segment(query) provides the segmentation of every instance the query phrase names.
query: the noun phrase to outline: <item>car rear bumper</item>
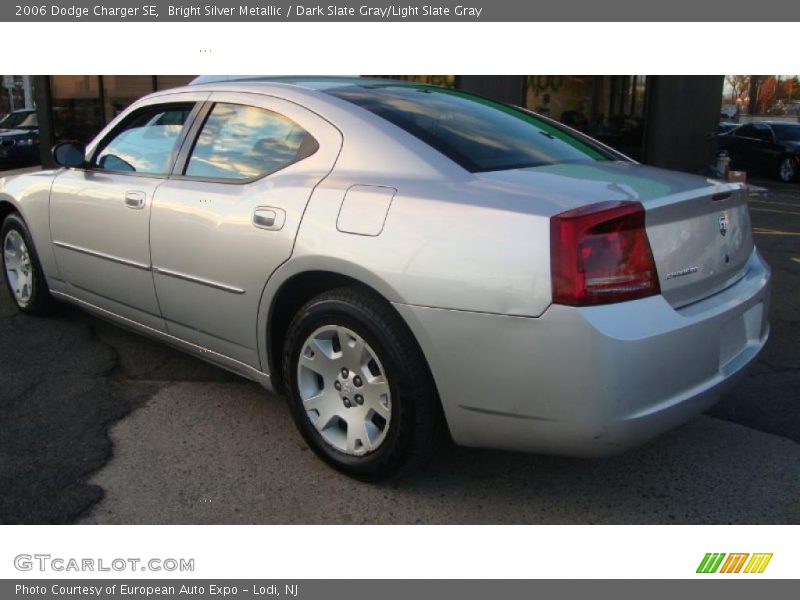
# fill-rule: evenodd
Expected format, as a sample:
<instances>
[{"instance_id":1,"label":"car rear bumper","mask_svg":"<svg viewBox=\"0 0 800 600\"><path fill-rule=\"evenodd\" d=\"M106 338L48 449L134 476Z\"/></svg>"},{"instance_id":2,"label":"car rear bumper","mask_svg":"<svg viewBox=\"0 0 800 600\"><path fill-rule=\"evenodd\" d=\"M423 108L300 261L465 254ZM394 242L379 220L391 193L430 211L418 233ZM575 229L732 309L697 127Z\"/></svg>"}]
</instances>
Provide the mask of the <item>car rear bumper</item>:
<instances>
[{"instance_id":1,"label":"car rear bumper","mask_svg":"<svg viewBox=\"0 0 800 600\"><path fill-rule=\"evenodd\" d=\"M745 371L765 345L769 331L768 321L770 269L755 250L748 262L745 274L736 284L708 298L676 310L660 296L610 305L580 308L553 305L538 318L486 314L395 304L419 341L435 379L452 436L461 445L487 447L577 456L604 456L644 442L708 409Z\"/></svg>"}]
</instances>

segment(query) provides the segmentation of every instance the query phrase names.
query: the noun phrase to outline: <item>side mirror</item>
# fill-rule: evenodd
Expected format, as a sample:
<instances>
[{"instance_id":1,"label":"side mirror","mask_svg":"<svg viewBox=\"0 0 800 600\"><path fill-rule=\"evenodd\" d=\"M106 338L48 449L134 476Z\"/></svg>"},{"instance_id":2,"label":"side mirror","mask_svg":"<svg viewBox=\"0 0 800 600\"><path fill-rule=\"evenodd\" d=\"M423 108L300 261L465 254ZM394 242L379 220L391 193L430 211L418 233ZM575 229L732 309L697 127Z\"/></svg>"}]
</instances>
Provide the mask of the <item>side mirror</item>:
<instances>
[{"instance_id":1,"label":"side mirror","mask_svg":"<svg viewBox=\"0 0 800 600\"><path fill-rule=\"evenodd\" d=\"M86 166L85 149L83 146L73 142L62 142L54 146L52 150L52 154L55 162L60 166L71 168L80 168Z\"/></svg>"}]
</instances>

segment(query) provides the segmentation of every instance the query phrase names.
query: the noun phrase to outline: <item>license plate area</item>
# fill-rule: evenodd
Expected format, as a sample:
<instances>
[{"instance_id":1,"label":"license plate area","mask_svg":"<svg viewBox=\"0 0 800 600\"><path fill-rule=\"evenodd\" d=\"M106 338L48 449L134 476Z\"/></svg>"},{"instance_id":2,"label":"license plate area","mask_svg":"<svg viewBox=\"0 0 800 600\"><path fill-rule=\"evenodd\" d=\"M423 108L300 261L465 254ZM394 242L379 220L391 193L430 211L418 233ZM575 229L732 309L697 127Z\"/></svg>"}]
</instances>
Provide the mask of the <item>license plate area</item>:
<instances>
[{"instance_id":1,"label":"license plate area","mask_svg":"<svg viewBox=\"0 0 800 600\"><path fill-rule=\"evenodd\" d=\"M721 369L739 355L745 349L749 342L757 342L760 338L762 327L764 312L763 302L759 302L728 321L722 327L720 333L720 342L719 365Z\"/></svg>"}]
</instances>

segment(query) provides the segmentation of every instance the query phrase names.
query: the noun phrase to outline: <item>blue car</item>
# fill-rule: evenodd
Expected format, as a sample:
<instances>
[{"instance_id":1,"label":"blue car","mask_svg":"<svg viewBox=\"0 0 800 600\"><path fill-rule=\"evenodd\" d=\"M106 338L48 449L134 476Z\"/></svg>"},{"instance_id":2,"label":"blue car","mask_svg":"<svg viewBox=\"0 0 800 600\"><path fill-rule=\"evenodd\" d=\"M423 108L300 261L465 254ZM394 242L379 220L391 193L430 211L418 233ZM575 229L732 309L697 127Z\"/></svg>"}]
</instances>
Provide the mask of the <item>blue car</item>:
<instances>
[{"instance_id":1,"label":"blue car","mask_svg":"<svg viewBox=\"0 0 800 600\"><path fill-rule=\"evenodd\" d=\"M37 114L35 109L25 109L11 112L0 121L0 169L18 166L34 165L40 163L39 138L39 130Z\"/></svg>"}]
</instances>

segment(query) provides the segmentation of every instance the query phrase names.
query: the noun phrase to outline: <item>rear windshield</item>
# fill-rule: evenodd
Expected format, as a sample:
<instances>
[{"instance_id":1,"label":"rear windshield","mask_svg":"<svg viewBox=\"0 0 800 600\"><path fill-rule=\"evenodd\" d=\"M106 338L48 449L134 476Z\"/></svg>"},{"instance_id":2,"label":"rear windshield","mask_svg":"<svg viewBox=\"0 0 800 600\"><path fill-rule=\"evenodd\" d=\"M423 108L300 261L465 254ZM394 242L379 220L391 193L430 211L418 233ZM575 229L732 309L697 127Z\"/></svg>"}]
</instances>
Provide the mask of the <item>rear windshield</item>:
<instances>
[{"instance_id":1,"label":"rear windshield","mask_svg":"<svg viewBox=\"0 0 800 600\"><path fill-rule=\"evenodd\" d=\"M471 172L494 171L585 161L620 160L620 157L559 127L520 109L467 94L439 88L388 85L384 86L350 86L327 89L329 94L353 103L393 123L437 150Z\"/></svg>"}]
</instances>

